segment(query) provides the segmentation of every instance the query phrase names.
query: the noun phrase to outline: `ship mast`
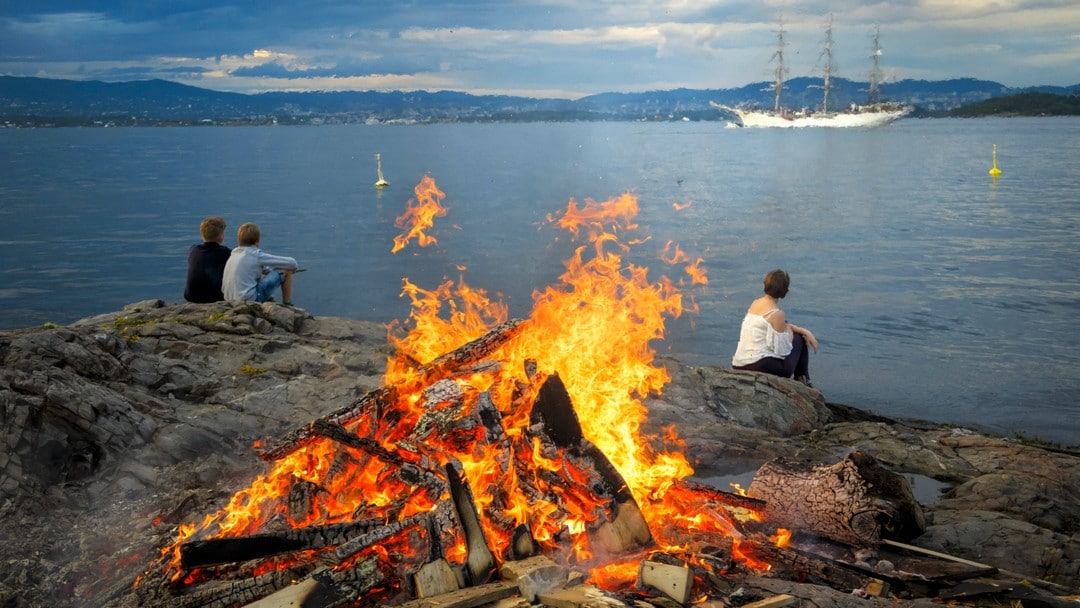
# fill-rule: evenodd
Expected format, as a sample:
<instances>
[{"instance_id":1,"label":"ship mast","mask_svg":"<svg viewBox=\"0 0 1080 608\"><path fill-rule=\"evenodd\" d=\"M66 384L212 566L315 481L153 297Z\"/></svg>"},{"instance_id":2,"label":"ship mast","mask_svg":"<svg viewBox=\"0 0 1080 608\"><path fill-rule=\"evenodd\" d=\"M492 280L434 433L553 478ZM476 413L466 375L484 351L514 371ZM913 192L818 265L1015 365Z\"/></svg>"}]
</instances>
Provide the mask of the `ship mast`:
<instances>
[{"instance_id":1,"label":"ship mast","mask_svg":"<svg viewBox=\"0 0 1080 608\"><path fill-rule=\"evenodd\" d=\"M782 90L785 70L783 62L783 56L785 43L784 40L784 32L782 18L781 16L777 33L777 48L772 57L776 60L775 79L773 89L775 94L774 101L774 112L780 112L780 102Z\"/></svg>"},{"instance_id":2,"label":"ship mast","mask_svg":"<svg viewBox=\"0 0 1080 608\"><path fill-rule=\"evenodd\" d=\"M882 79L882 73L879 64L879 58L882 52L879 43L879 33L880 27L875 25L872 44L872 49L871 56L872 66L869 78L869 103L873 104L878 102L879 90L880 83Z\"/></svg>"},{"instance_id":3,"label":"ship mast","mask_svg":"<svg viewBox=\"0 0 1080 608\"><path fill-rule=\"evenodd\" d=\"M831 12L828 17L823 48L821 55L818 60L824 59L823 78L823 94L822 113L828 113L828 104L829 92L831 88L831 78L833 70L832 47L833 42L832 37L833 16Z\"/></svg>"}]
</instances>

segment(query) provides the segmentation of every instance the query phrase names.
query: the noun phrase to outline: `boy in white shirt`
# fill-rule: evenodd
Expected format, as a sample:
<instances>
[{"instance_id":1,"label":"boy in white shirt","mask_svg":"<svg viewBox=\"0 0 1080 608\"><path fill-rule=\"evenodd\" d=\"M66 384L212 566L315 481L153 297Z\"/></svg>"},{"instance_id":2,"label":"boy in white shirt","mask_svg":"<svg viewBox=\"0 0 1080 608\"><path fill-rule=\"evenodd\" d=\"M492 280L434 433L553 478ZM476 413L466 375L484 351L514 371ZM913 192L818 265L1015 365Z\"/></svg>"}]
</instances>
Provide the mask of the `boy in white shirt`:
<instances>
[{"instance_id":1,"label":"boy in white shirt","mask_svg":"<svg viewBox=\"0 0 1080 608\"><path fill-rule=\"evenodd\" d=\"M292 307L292 275L298 268L297 261L293 258L268 254L259 249L260 233L258 226L253 223L245 223L238 228L238 246L233 249L225 266L222 285L222 292L227 301L250 301L265 302L272 299L273 291L280 286L282 294L282 303Z\"/></svg>"}]
</instances>

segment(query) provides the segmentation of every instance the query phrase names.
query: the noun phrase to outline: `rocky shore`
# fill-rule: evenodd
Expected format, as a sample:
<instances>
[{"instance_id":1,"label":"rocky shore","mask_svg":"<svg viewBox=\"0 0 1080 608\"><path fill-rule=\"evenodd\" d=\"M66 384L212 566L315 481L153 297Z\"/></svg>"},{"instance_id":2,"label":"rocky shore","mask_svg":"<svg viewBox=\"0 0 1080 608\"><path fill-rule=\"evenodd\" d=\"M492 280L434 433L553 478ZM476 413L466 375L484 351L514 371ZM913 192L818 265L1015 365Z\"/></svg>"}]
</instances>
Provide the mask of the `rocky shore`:
<instances>
[{"instance_id":1,"label":"rocky shore","mask_svg":"<svg viewBox=\"0 0 1080 608\"><path fill-rule=\"evenodd\" d=\"M0 607L124 605L125 590L175 533L175 526L209 513L264 468L251 446L258 440L284 435L380 386L389 350L384 325L339 318L311 316L302 310L269 304L167 304L153 299L71 324L0 332L0 408L4 445L0 458L0 534L5 548L0 567ZM787 380L718 367L689 367L673 359L661 359L673 380L663 393L648 398L650 432L674 424L700 477L737 475L779 456L830 463L857 449L868 453L895 472L942 485L944 491L922 500L928 529L912 545L997 567L1048 593L1042 604L1074 603L1080 582L1080 454L1076 448L1037 446L942 425L883 418L858 409L828 402L822 392ZM745 583L762 593L789 593L822 607L890 602L758 576Z\"/></svg>"}]
</instances>

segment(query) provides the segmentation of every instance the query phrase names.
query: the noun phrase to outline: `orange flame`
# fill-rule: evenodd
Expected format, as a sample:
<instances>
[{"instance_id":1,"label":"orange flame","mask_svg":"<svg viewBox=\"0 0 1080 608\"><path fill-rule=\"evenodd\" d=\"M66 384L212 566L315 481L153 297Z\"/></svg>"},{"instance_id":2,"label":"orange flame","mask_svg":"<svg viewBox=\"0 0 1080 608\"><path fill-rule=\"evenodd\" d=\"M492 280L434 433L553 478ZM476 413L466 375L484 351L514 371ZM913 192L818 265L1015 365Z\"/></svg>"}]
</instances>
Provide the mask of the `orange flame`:
<instances>
[{"instance_id":1,"label":"orange flame","mask_svg":"<svg viewBox=\"0 0 1080 608\"><path fill-rule=\"evenodd\" d=\"M708 282L706 270L702 266L704 261L701 257L691 262L689 257L678 245L674 245L673 241L668 241L660 253L660 259L671 265L686 263L685 272L691 277L691 284L697 284L706 285Z\"/></svg>"},{"instance_id":2,"label":"orange flame","mask_svg":"<svg viewBox=\"0 0 1080 608\"><path fill-rule=\"evenodd\" d=\"M395 226L406 231L395 238L392 253L396 253L407 245L411 239L416 238L419 246L424 247L438 242L433 236L428 235L424 231L434 226L434 218L446 216L447 210L440 204L445 194L437 188L433 179L429 176L424 176L421 181L414 189L416 200L410 199L404 214L396 218Z\"/></svg>"},{"instance_id":3,"label":"orange flame","mask_svg":"<svg viewBox=\"0 0 1080 608\"><path fill-rule=\"evenodd\" d=\"M533 385L523 371L533 362L542 376L558 374L569 393L585 437L604 453L623 477L661 549L683 546L672 526L731 536L736 553L741 534L732 516L676 483L694 472L683 454L685 445L671 426L652 437L641 429L648 415L642 398L659 393L671 379L665 367L655 364L653 343L664 338L666 318L677 318L684 312L683 295L671 279L649 277L647 268L624 261L628 250L649 239L634 236L638 199L629 192L602 203L589 200L581 208L571 199L564 214L547 216L552 224L589 243L576 246L558 283L533 293L533 310L517 336L487 357L499 364L438 380L439 390L428 390L417 373L420 366L480 336L509 318L507 305L460 279L425 290L404 278L402 293L413 305L407 322L389 325L389 338L397 353L387 363L384 386L393 387L393 419L387 422L366 416L349 424L348 431L372 440L424 471L435 472L451 461L461 464L491 545L505 547L509 538L507 521L496 521L491 512L498 500L502 519L525 525L543 548L559 553L564 538L573 538L570 560L592 568L594 579L612 587L632 581L637 572L618 556L599 555L586 533L610 508L591 493L597 473L526 437ZM188 539L252 534L272 520L297 527L353 521L359 515L391 521L430 511L448 496L394 479L398 467L328 439L312 440L272 464L271 470L234 495L227 506L199 523L181 526L176 544L163 552L179 578L179 546ZM405 437L435 413L445 420L457 420L461 403L474 403L484 392L499 411L508 451L483 439L484 429L465 424L451 428L452 437L428 434ZM415 190L420 204L398 219L413 218L409 233L395 239L395 252L415 236L422 247L436 241L423 233L433 218L446 213L437 200L445 196L427 176ZM287 498L295 485L306 483L317 490L306 513L290 510ZM661 254L668 263L689 263L689 257L670 242ZM444 554L450 559L462 559L465 550L462 538L450 538ZM705 284L700 258L686 267L695 284ZM520 489L527 481L551 499L528 497ZM744 556L745 564L768 567ZM407 450L399 449L401 441L412 441ZM520 471L539 472L527 480Z\"/></svg>"},{"instance_id":4,"label":"orange flame","mask_svg":"<svg viewBox=\"0 0 1080 608\"><path fill-rule=\"evenodd\" d=\"M792 537L792 533L790 530L783 528L778 528L775 535L769 537L770 539L777 547L784 548L788 546Z\"/></svg>"}]
</instances>

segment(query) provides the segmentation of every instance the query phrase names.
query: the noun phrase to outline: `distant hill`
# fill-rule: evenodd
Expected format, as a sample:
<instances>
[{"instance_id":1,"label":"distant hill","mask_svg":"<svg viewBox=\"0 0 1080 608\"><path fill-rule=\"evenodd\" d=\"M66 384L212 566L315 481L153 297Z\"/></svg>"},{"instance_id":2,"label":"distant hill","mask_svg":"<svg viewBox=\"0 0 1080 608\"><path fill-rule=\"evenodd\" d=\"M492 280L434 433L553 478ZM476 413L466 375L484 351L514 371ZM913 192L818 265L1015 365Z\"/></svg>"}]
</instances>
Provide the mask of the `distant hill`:
<instances>
[{"instance_id":1,"label":"distant hill","mask_svg":"<svg viewBox=\"0 0 1080 608\"><path fill-rule=\"evenodd\" d=\"M1003 97L995 98L966 106L948 112L948 116L971 117L994 115L1001 116L1051 116L1080 115L1080 92L1068 96L1042 92L1028 92Z\"/></svg>"},{"instance_id":2,"label":"distant hill","mask_svg":"<svg viewBox=\"0 0 1080 608\"><path fill-rule=\"evenodd\" d=\"M681 89L635 93L603 93L574 100L492 95L477 96L453 91L425 92L316 92L245 94L221 92L160 80L113 83L0 76L0 126L255 124L315 124L357 122L425 122L619 120L726 120L732 117L710 106L710 101L729 106L772 107L771 83L761 82L731 89ZM1024 92L1064 96L1080 94L1080 86L1013 89L995 82L970 79L938 81L905 80L881 85L881 97L918 106L925 116ZM788 106L818 108L822 97L822 79L805 77L785 81L784 100ZM837 108L866 101L867 84L835 77L830 93L830 107Z\"/></svg>"}]
</instances>

